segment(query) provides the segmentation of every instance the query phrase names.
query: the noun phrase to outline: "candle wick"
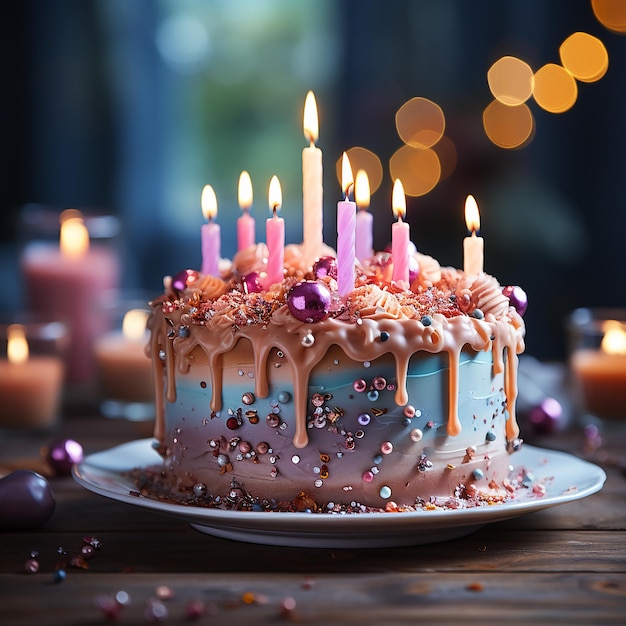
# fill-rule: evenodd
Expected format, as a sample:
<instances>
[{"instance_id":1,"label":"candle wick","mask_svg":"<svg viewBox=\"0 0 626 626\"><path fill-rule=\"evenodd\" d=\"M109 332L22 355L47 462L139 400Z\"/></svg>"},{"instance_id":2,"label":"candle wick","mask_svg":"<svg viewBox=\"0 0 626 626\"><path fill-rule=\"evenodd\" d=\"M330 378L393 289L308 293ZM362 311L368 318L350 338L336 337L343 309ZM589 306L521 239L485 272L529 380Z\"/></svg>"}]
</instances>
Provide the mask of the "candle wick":
<instances>
[{"instance_id":1,"label":"candle wick","mask_svg":"<svg viewBox=\"0 0 626 626\"><path fill-rule=\"evenodd\" d=\"M351 188L354 186L354 183L349 183L345 191L345 195L344 199L345 201L349 201Z\"/></svg>"}]
</instances>

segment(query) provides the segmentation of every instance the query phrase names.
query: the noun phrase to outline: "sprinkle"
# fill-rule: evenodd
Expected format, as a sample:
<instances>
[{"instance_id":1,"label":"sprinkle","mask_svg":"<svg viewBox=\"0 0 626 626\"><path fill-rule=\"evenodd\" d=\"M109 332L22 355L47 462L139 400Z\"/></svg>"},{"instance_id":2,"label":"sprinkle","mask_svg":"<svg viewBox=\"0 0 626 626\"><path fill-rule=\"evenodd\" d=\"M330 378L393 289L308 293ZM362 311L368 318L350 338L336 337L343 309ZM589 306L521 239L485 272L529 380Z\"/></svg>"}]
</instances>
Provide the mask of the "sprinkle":
<instances>
[{"instance_id":1,"label":"sprinkle","mask_svg":"<svg viewBox=\"0 0 626 626\"><path fill-rule=\"evenodd\" d=\"M278 401L283 404L288 403L291 399L291 395L288 391L283 391L278 394Z\"/></svg>"},{"instance_id":2,"label":"sprinkle","mask_svg":"<svg viewBox=\"0 0 626 626\"><path fill-rule=\"evenodd\" d=\"M481 309L477 308L471 313L471 316L476 319L482 319L484 318L484 314Z\"/></svg>"},{"instance_id":3,"label":"sprinkle","mask_svg":"<svg viewBox=\"0 0 626 626\"><path fill-rule=\"evenodd\" d=\"M365 471L362 475L362 481L366 483L371 483L374 478L374 474L370 471Z\"/></svg>"},{"instance_id":4,"label":"sprinkle","mask_svg":"<svg viewBox=\"0 0 626 626\"><path fill-rule=\"evenodd\" d=\"M246 405L250 405L254 403L255 402L255 398L254 394L250 392L247 392L242 395L242 402Z\"/></svg>"},{"instance_id":5,"label":"sprinkle","mask_svg":"<svg viewBox=\"0 0 626 626\"><path fill-rule=\"evenodd\" d=\"M363 426L367 426L370 423L371 419L370 415L363 413L358 416L357 420L359 424Z\"/></svg>"},{"instance_id":6,"label":"sprinkle","mask_svg":"<svg viewBox=\"0 0 626 626\"><path fill-rule=\"evenodd\" d=\"M385 486L381 487L380 491L379 492L380 497L384 499L389 499L387 498L391 497L392 491L390 487L385 485Z\"/></svg>"},{"instance_id":7,"label":"sprinkle","mask_svg":"<svg viewBox=\"0 0 626 626\"><path fill-rule=\"evenodd\" d=\"M297 455L293 455L291 459L292 463L297 464L300 462L300 457Z\"/></svg>"},{"instance_id":8,"label":"sprinkle","mask_svg":"<svg viewBox=\"0 0 626 626\"><path fill-rule=\"evenodd\" d=\"M423 436L423 432L419 429L413 429L410 433L410 438L413 442L417 443L421 440Z\"/></svg>"},{"instance_id":9,"label":"sprinkle","mask_svg":"<svg viewBox=\"0 0 626 626\"><path fill-rule=\"evenodd\" d=\"M489 430L486 434L486 440L490 442L491 442L495 441L497 437L494 431L493 430Z\"/></svg>"},{"instance_id":10,"label":"sprinkle","mask_svg":"<svg viewBox=\"0 0 626 626\"><path fill-rule=\"evenodd\" d=\"M380 449L382 454L386 455L390 454L393 450L393 445L391 442L387 441L381 444Z\"/></svg>"},{"instance_id":11,"label":"sprinkle","mask_svg":"<svg viewBox=\"0 0 626 626\"><path fill-rule=\"evenodd\" d=\"M367 396L369 401L375 402L379 397L379 393L377 390L373 389L368 392Z\"/></svg>"},{"instance_id":12,"label":"sprinkle","mask_svg":"<svg viewBox=\"0 0 626 626\"><path fill-rule=\"evenodd\" d=\"M383 330L380 334L380 341L382 342L387 342L390 336L388 332L384 331Z\"/></svg>"},{"instance_id":13,"label":"sprinkle","mask_svg":"<svg viewBox=\"0 0 626 626\"><path fill-rule=\"evenodd\" d=\"M414 407L411 405L406 405L403 410L404 415L409 418L410 418L414 417L416 412Z\"/></svg>"},{"instance_id":14,"label":"sprinkle","mask_svg":"<svg viewBox=\"0 0 626 626\"><path fill-rule=\"evenodd\" d=\"M430 316L426 315L421 318L421 323L425 326L430 326L432 323L432 319Z\"/></svg>"},{"instance_id":15,"label":"sprinkle","mask_svg":"<svg viewBox=\"0 0 626 626\"><path fill-rule=\"evenodd\" d=\"M473 470L472 474L474 479L479 480L484 478L484 473L481 468L476 468L478 469Z\"/></svg>"}]
</instances>

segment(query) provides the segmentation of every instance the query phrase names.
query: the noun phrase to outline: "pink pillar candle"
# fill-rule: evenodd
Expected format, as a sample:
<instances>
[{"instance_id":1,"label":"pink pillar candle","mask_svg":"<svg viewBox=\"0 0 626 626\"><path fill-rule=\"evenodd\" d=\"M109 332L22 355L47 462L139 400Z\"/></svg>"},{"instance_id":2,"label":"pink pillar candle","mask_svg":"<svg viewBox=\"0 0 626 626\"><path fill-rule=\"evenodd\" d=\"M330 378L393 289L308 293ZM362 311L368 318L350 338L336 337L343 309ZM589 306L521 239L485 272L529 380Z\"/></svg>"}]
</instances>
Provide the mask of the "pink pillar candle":
<instances>
[{"instance_id":1,"label":"pink pillar candle","mask_svg":"<svg viewBox=\"0 0 626 626\"><path fill-rule=\"evenodd\" d=\"M279 181L277 177L273 176L270 182L269 193L269 205L273 216L266 221L266 243L268 250L268 259L266 283L268 287L283 280L284 274L284 253L285 231L284 220L277 215L282 203L282 193Z\"/></svg>"},{"instance_id":2,"label":"pink pillar candle","mask_svg":"<svg viewBox=\"0 0 626 626\"><path fill-rule=\"evenodd\" d=\"M304 115L304 134L310 145L303 149L302 156L303 188L303 254L306 267L311 267L320 254L323 246L323 176L322 151L314 145L318 137L319 128L316 101L313 92L309 91L305 100Z\"/></svg>"},{"instance_id":3,"label":"pink pillar candle","mask_svg":"<svg viewBox=\"0 0 626 626\"><path fill-rule=\"evenodd\" d=\"M406 213L406 200L402 184L400 180L396 179L393 189L392 204L394 214L397 216L398 220L392 227L392 247L393 269L392 280L405 289L409 287L409 254L410 232L409 224L403 221L403 217Z\"/></svg>"},{"instance_id":4,"label":"pink pillar candle","mask_svg":"<svg viewBox=\"0 0 626 626\"><path fill-rule=\"evenodd\" d=\"M239 205L243 212L237 221L237 232L238 250L241 251L255 245L255 220L249 213L253 198L252 184L248 172L242 171L239 179L238 190L238 197Z\"/></svg>"},{"instance_id":5,"label":"pink pillar candle","mask_svg":"<svg viewBox=\"0 0 626 626\"><path fill-rule=\"evenodd\" d=\"M202 273L219 276L219 265L221 242L220 226L212 221L217 214L217 200L213 188L209 185L205 185L202 191L201 201L202 211L208 223L202 225L201 230L202 256Z\"/></svg>"},{"instance_id":6,"label":"pink pillar candle","mask_svg":"<svg viewBox=\"0 0 626 626\"><path fill-rule=\"evenodd\" d=\"M355 250L357 259L362 263L367 259L373 257L373 215L367 210L370 203L370 191L369 180L367 174L364 170L358 170L355 185L355 198L358 209L356 220Z\"/></svg>"},{"instance_id":7,"label":"pink pillar candle","mask_svg":"<svg viewBox=\"0 0 626 626\"><path fill-rule=\"evenodd\" d=\"M354 289L355 277L355 268L356 204L349 200L349 192L353 184L352 172L347 154L343 152L342 163L342 185L345 199L337 204L337 276L338 292L343 298Z\"/></svg>"},{"instance_id":8,"label":"pink pillar candle","mask_svg":"<svg viewBox=\"0 0 626 626\"><path fill-rule=\"evenodd\" d=\"M483 238L477 236L477 232L480 228L480 218L477 204L473 196L468 194L465 205L465 217L467 228L472 234L464 239L464 272L469 275L477 275L483 272L484 254L484 242Z\"/></svg>"}]
</instances>

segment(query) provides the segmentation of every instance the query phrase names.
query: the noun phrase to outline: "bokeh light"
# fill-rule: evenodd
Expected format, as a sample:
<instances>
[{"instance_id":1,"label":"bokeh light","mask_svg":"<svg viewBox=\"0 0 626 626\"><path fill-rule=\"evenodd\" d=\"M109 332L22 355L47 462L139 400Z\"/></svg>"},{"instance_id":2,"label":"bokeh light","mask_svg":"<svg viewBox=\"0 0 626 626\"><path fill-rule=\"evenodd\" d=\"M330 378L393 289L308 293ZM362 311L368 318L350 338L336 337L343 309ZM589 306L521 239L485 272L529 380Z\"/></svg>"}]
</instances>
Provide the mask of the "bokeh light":
<instances>
[{"instance_id":1,"label":"bokeh light","mask_svg":"<svg viewBox=\"0 0 626 626\"><path fill-rule=\"evenodd\" d=\"M483 124L486 134L493 143L501 148L510 149L523 147L529 143L534 135L535 124L534 119L529 107L525 103L515 107L505 105L498 100L494 100L483 112Z\"/></svg>"},{"instance_id":2,"label":"bokeh light","mask_svg":"<svg viewBox=\"0 0 626 626\"><path fill-rule=\"evenodd\" d=\"M489 87L494 97L505 105L514 106L521 104L527 101L532 94L534 77L532 68L525 62L513 56L504 56L494 63L489 70L487 75Z\"/></svg>"},{"instance_id":3,"label":"bokeh light","mask_svg":"<svg viewBox=\"0 0 626 626\"><path fill-rule=\"evenodd\" d=\"M431 148L437 155L439 159L441 169L440 182L448 178L454 171L458 161L456 147L453 141L449 137L445 136Z\"/></svg>"},{"instance_id":4,"label":"bokeh light","mask_svg":"<svg viewBox=\"0 0 626 626\"><path fill-rule=\"evenodd\" d=\"M406 144L393 154L389 162L390 172L392 180L399 179L403 182L405 194L409 196L422 196L431 191L437 184L441 177L441 165L436 152L429 148L417 148Z\"/></svg>"},{"instance_id":5,"label":"bokeh light","mask_svg":"<svg viewBox=\"0 0 626 626\"><path fill-rule=\"evenodd\" d=\"M610 30L620 33L626 33L626 3L622 0L592 0L592 8L596 17L601 24Z\"/></svg>"},{"instance_id":6,"label":"bokeh light","mask_svg":"<svg viewBox=\"0 0 626 626\"><path fill-rule=\"evenodd\" d=\"M563 65L577 80L588 83L597 81L605 74L608 68L608 53L603 43L597 38L587 33L577 32L567 38L561 45L559 49L560 58Z\"/></svg>"},{"instance_id":7,"label":"bokeh light","mask_svg":"<svg viewBox=\"0 0 626 626\"><path fill-rule=\"evenodd\" d=\"M346 151L353 172L355 173L363 169L367 174L370 186L370 191L372 194L380 187L383 177L383 167L381 161L377 155L368 149L361 147L352 147ZM335 166L337 179L341 186L341 174L342 160L340 157L336 162Z\"/></svg>"},{"instance_id":8,"label":"bokeh light","mask_svg":"<svg viewBox=\"0 0 626 626\"><path fill-rule=\"evenodd\" d=\"M576 81L572 75L563 67L557 64L549 63L540 68L535 74L533 95L538 105L545 110L552 113L562 113L568 110L575 104L578 94L578 90Z\"/></svg>"},{"instance_id":9,"label":"bokeh light","mask_svg":"<svg viewBox=\"0 0 626 626\"><path fill-rule=\"evenodd\" d=\"M415 97L404 104L396 114L396 129L403 142L416 148L429 148L436 144L444 134L445 126L445 116L440 106L430 100L420 97Z\"/></svg>"}]
</instances>

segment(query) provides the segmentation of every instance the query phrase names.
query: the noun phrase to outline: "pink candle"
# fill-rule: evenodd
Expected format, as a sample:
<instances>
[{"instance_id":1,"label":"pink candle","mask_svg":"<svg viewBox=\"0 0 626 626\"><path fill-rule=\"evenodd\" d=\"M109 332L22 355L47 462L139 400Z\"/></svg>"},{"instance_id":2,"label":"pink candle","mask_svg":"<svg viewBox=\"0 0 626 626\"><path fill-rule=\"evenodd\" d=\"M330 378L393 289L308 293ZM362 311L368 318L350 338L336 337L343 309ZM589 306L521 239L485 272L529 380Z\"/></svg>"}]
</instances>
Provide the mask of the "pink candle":
<instances>
[{"instance_id":1,"label":"pink candle","mask_svg":"<svg viewBox=\"0 0 626 626\"><path fill-rule=\"evenodd\" d=\"M392 203L392 210L399 220L392 227L392 247L393 269L392 280L403 288L407 289L409 285L409 253L410 231L408 223L403 222L403 217L406 213L406 200L402 184L400 180L396 179L393 186Z\"/></svg>"},{"instance_id":2,"label":"pink candle","mask_svg":"<svg viewBox=\"0 0 626 626\"><path fill-rule=\"evenodd\" d=\"M205 185L202 191L201 200L202 211L204 216L209 222L201 226L202 258L202 273L219 276L219 270L220 248L221 242L219 225L213 222L213 218L217 215L217 201L215 193L213 189L210 185Z\"/></svg>"},{"instance_id":3,"label":"pink candle","mask_svg":"<svg viewBox=\"0 0 626 626\"><path fill-rule=\"evenodd\" d=\"M306 97L304 111L304 134L310 145L302 151L303 190L303 254L306 267L311 267L320 254L323 243L323 177L322 154L321 150L315 146L319 131L317 108L313 92L309 91Z\"/></svg>"},{"instance_id":4,"label":"pink candle","mask_svg":"<svg viewBox=\"0 0 626 626\"><path fill-rule=\"evenodd\" d=\"M342 158L342 187L344 194L344 200L339 202L337 206L337 280L339 293L343 298L354 289L355 275L355 244L356 222L356 204L349 200L350 189L353 185L353 178L350 163L345 151Z\"/></svg>"},{"instance_id":5,"label":"pink candle","mask_svg":"<svg viewBox=\"0 0 626 626\"><path fill-rule=\"evenodd\" d=\"M266 221L266 243L268 250L268 259L266 283L268 287L283 280L284 272L284 253L285 231L284 220L277 215L282 203L282 193L279 180L276 176L273 176L270 182L269 191L269 206L273 216Z\"/></svg>"},{"instance_id":6,"label":"pink candle","mask_svg":"<svg viewBox=\"0 0 626 626\"><path fill-rule=\"evenodd\" d=\"M251 180L247 171L242 171L239 179L238 188L238 197L239 205L243 212L237 221L237 230L238 250L240 251L252 246L255 244L255 221L252 217L249 212L253 199L253 193Z\"/></svg>"},{"instance_id":7,"label":"pink candle","mask_svg":"<svg viewBox=\"0 0 626 626\"><path fill-rule=\"evenodd\" d=\"M475 275L479 274L483 271L484 253L484 242L483 238L477 236L477 232L480 228L480 220L478 208L476 201L472 195L468 195L465 204L465 217L467 228L471 232L471 236L464 239L464 270L467 275Z\"/></svg>"},{"instance_id":8,"label":"pink candle","mask_svg":"<svg viewBox=\"0 0 626 626\"><path fill-rule=\"evenodd\" d=\"M104 310L102 299L103 294L118 287L120 270L117 256L110 247L90 245L89 237L81 217L73 217L62 221L60 245L35 242L26 247L21 262L28 310L68 323L71 331L69 349L67 353L66 374L68 383L82 386L95 381L95 365L92 348L94 339L107 330L108 320Z\"/></svg>"},{"instance_id":9,"label":"pink candle","mask_svg":"<svg viewBox=\"0 0 626 626\"><path fill-rule=\"evenodd\" d=\"M370 203L370 191L369 180L367 174L364 170L359 170L356 175L355 190L355 199L358 209L356 217L356 237L355 246L356 256L361 263L365 260L373 256L373 215L367 211Z\"/></svg>"}]
</instances>

